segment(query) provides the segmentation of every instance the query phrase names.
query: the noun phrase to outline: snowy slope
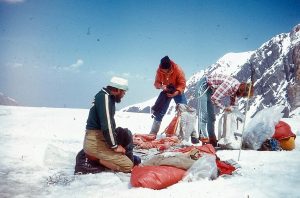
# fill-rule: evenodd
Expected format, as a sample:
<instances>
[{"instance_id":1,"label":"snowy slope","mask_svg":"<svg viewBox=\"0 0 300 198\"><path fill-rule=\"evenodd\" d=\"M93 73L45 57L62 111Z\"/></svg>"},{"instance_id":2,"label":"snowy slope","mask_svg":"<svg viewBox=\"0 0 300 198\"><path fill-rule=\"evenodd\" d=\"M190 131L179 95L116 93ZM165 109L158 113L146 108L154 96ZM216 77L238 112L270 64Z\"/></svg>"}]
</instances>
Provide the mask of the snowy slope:
<instances>
[{"instance_id":1,"label":"snowy slope","mask_svg":"<svg viewBox=\"0 0 300 198\"><path fill-rule=\"evenodd\" d=\"M131 174L114 173L108 172L92 175L73 176L76 153L82 148L84 133L88 110L84 109L61 109L0 106L0 142L2 146L0 153L0 198L25 197L50 197L75 198L97 197L134 198L147 197L151 198L160 197L172 197L177 198L188 197L217 197L230 198L251 197L260 198L271 197L275 198L286 197L299 197L300 169L300 139L296 138L296 149L292 151L266 152L243 150L239 163L242 167L235 176L221 177L213 181L203 180L189 183L181 182L163 190L154 190L139 188L132 188L129 182ZM134 133L147 133L153 121L148 114L139 113L117 112L115 117L118 126L127 127ZM299 137L300 133L300 109L294 118L283 119L292 125L292 129ZM237 161L238 151L217 151L217 155L223 160L232 159ZM173 116L167 115L162 124L162 129L166 126Z\"/></svg>"}]
</instances>

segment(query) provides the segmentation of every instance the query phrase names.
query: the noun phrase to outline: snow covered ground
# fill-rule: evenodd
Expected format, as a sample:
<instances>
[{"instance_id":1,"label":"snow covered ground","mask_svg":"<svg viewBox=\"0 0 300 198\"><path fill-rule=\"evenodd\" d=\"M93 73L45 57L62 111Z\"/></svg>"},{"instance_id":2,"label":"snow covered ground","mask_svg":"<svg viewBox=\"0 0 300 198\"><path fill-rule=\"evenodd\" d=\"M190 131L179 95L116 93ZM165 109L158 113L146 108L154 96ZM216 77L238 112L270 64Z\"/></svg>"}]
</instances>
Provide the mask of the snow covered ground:
<instances>
[{"instance_id":1,"label":"snow covered ground","mask_svg":"<svg viewBox=\"0 0 300 198\"><path fill-rule=\"evenodd\" d=\"M195 197L220 197L225 198L240 197L262 197L300 197L300 138L296 137L296 149L292 151L269 152L263 151L242 151L239 163L242 167L236 175L227 177L220 177L214 181L204 180L189 183L181 182L163 190L155 190L139 188L131 188L130 183L130 174L116 173L109 172L91 175L73 176L76 154L82 148L85 126L88 110L84 109L66 109L19 107L0 106L0 197L77 197L114 197L118 198L125 197L152 197L178 197L182 198ZM149 114L144 114L117 112L116 117L117 125L128 128L134 133L148 133L152 123L152 119ZM298 136L300 135L300 116L283 120L290 124L294 133ZM223 160L233 159L237 161L238 151L223 150L216 153ZM163 130L173 116L166 116L163 122Z\"/></svg>"}]
</instances>

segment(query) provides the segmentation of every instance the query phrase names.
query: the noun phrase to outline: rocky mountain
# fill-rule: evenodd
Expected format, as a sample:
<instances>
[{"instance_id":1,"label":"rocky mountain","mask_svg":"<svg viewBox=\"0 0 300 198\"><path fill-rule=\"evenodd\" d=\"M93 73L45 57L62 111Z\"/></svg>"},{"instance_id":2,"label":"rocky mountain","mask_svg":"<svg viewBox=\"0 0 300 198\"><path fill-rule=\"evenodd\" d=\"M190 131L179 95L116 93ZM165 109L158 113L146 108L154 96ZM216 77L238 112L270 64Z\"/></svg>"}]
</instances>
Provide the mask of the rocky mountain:
<instances>
[{"instance_id":1,"label":"rocky mountain","mask_svg":"<svg viewBox=\"0 0 300 198\"><path fill-rule=\"evenodd\" d=\"M219 73L230 75L241 81L246 81L250 82L251 71L254 70L254 85L255 91L254 96L249 101L249 115L253 116L260 110L264 108L279 104L285 105L285 117L289 116L290 112L300 107L300 23L288 33L283 33L275 36L263 44L257 49L258 50L240 53L228 53L221 58L214 64L209 67L204 71L200 71L192 76L187 82L186 94L189 105L195 108L196 104L195 91L197 82L204 74ZM132 105L121 110L124 111L143 112L146 108L148 113L150 108L154 103L156 98L152 98L153 101L150 105L149 101L144 103L140 103L138 109L136 105ZM245 109L246 99L239 99L239 106L241 109Z\"/></svg>"},{"instance_id":2,"label":"rocky mountain","mask_svg":"<svg viewBox=\"0 0 300 198\"><path fill-rule=\"evenodd\" d=\"M17 101L9 97L4 95L4 94L0 92L0 105L16 106L18 106L18 105Z\"/></svg>"}]
</instances>

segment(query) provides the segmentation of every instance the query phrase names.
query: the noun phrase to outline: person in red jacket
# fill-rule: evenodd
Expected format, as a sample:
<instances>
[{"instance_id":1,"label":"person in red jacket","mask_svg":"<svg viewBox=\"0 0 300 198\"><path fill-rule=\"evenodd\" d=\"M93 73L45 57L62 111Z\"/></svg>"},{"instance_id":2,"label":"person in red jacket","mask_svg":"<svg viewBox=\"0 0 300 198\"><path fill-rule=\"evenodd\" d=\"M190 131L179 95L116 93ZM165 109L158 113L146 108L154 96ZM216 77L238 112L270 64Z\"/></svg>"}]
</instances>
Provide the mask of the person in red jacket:
<instances>
[{"instance_id":1,"label":"person in red jacket","mask_svg":"<svg viewBox=\"0 0 300 198\"><path fill-rule=\"evenodd\" d=\"M154 120L150 133L151 134L157 134L159 130L161 122L164 116L168 109L170 103L173 98L176 104L178 103L187 104L187 101L184 92L186 86L186 82L185 75L182 69L174 62L167 56L164 56L161 60L158 68L156 74L154 85L155 89L162 89L162 91L156 100L155 104L152 108Z\"/></svg>"}]
</instances>

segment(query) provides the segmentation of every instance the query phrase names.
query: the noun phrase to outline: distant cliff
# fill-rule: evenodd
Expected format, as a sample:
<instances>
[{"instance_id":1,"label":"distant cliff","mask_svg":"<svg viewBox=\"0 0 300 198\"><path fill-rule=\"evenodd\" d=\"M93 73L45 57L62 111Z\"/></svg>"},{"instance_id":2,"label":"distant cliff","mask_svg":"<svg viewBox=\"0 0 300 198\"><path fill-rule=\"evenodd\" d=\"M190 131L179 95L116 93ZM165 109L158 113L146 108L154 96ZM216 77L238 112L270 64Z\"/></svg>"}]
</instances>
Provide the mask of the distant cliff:
<instances>
[{"instance_id":1,"label":"distant cliff","mask_svg":"<svg viewBox=\"0 0 300 198\"><path fill-rule=\"evenodd\" d=\"M16 100L13 99L9 97L4 95L4 94L0 92L0 105L14 106L18 106L19 105Z\"/></svg>"}]
</instances>

